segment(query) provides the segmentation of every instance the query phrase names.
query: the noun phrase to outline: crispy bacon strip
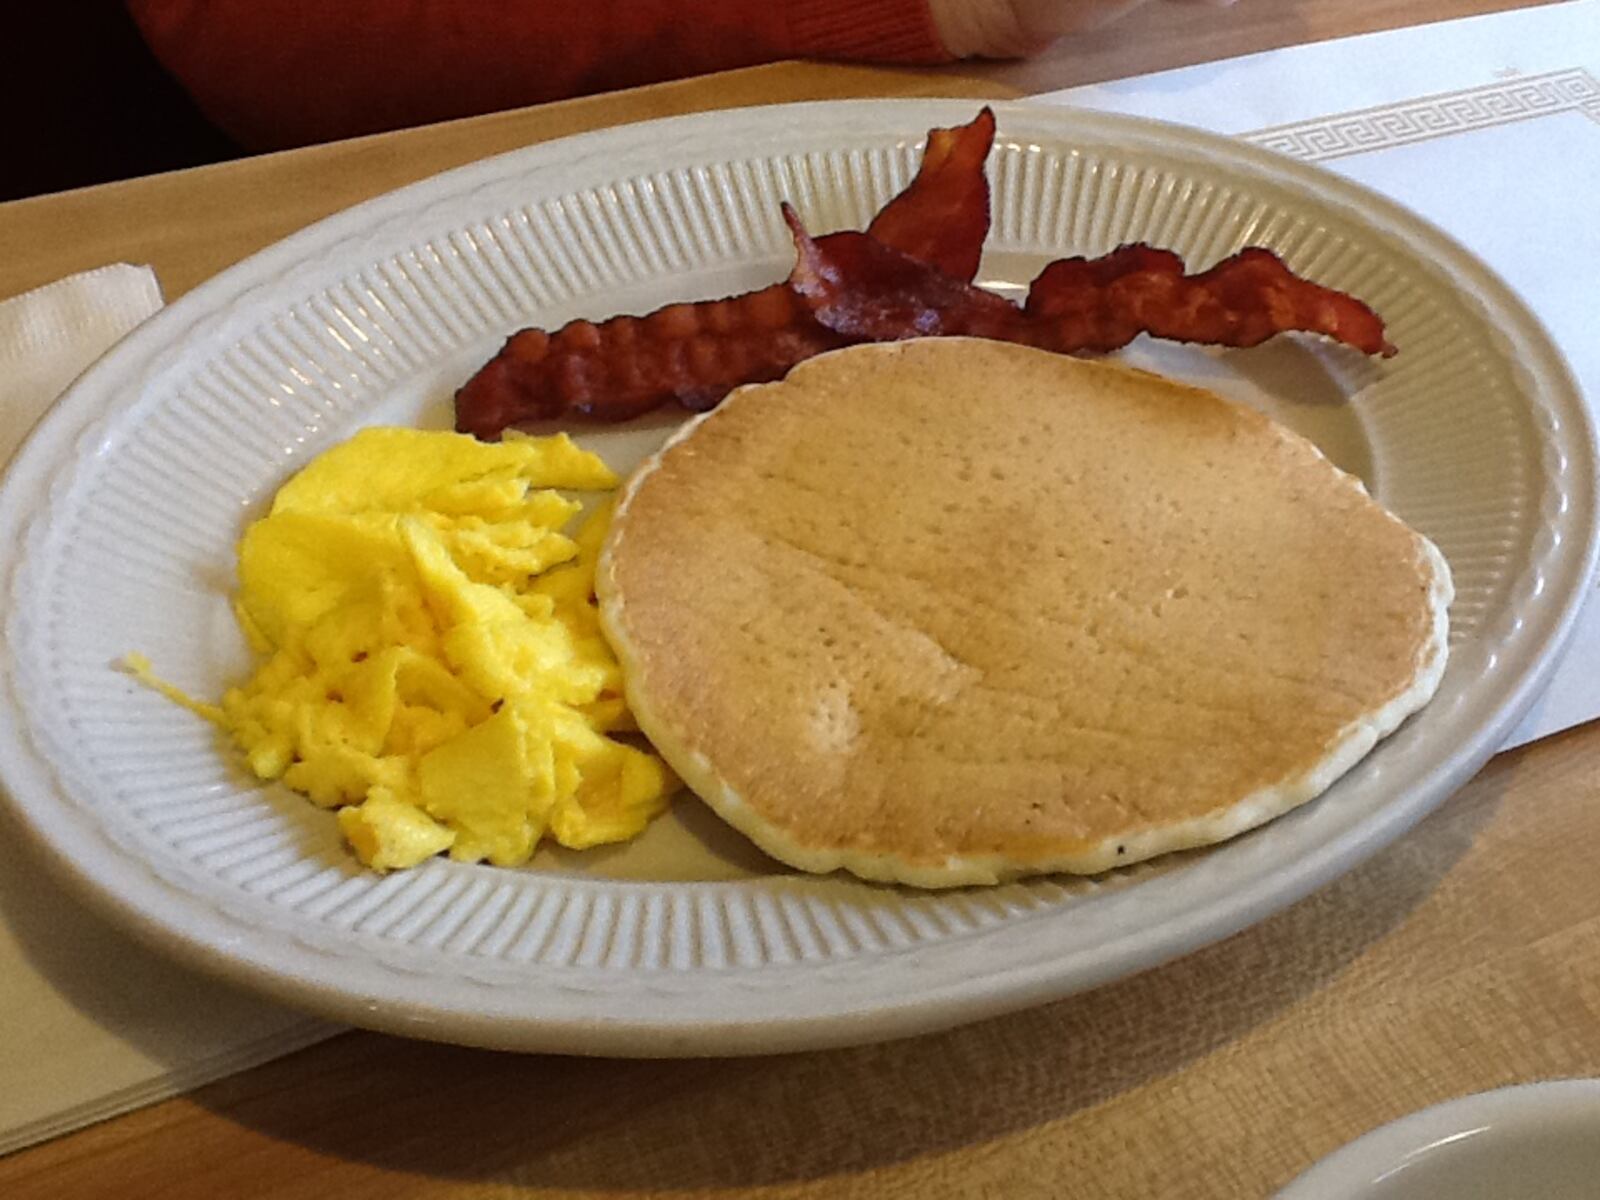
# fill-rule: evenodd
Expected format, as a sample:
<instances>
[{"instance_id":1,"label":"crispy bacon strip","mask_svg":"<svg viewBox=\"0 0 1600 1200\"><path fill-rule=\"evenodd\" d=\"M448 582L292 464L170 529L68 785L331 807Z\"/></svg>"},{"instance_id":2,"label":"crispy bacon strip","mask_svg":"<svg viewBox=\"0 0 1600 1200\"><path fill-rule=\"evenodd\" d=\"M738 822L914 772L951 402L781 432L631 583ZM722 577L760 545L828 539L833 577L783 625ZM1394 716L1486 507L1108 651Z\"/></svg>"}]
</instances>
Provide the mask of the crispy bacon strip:
<instances>
[{"instance_id":1,"label":"crispy bacon strip","mask_svg":"<svg viewBox=\"0 0 1600 1200\"><path fill-rule=\"evenodd\" d=\"M786 204L781 208L796 243L796 263L787 284L819 323L852 343L899 340L919 336L985 336L1004 339L1008 331L1019 328L1022 312L1004 297L942 274L862 233L840 232L821 239L811 239L794 210Z\"/></svg>"},{"instance_id":2,"label":"crispy bacon strip","mask_svg":"<svg viewBox=\"0 0 1600 1200\"><path fill-rule=\"evenodd\" d=\"M1295 276L1270 250L1248 248L1201 273L1189 275L1179 255L1142 245L1129 245L1098 259L1075 258L1053 262L1036 278L1021 309L993 293L945 277L864 235L843 233L812 240L791 211L786 212L797 246L797 265L790 284L821 324L851 342L895 340L921 336L973 336L1023 343L1062 353L1107 352L1126 345L1142 332L1169 339L1240 347L1253 346L1278 333L1295 330L1324 334L1370 354L1392 354L1380 319L1361 301Z\"/></svg>"},{"instance_id":3,"label":"crispy bacon strip","mask_svg":"<svg viewBox=\"0 0 1600 1200\"><path fill-rule=\"evenodd\" d=\"M579 416L605 422L626 421L673 402L695 411L712 407L736 386L779 379L795 364L823 351L858 342L961 334L1023 343L1058 352L1109 352L1143 334L1246 348L1290 329L1324 334L1369 354L1392 355L1381 319L1360 300L1297 277L1269 250L1249 248L1199 274L1189 275L1179 255L1143 245L1129 245L1100 258L1059 260L1040 272L1021 307L971 284L989 225L989 191L983 168L994 137L994 115L987 108L968 126L932 130L916 179L877 215L867 233L841 232L812 240L787 204L783 210L795 238L797 262L788 282L723 300L670 305L644 317L621 316L599 324L578 320L553 333L532 329L519 332L456 395L456 429L491 439L512 423Z\"/></svg>"},{"instance_id":4,"label":"crispy bacon strip","mask_svg":"<svg viewBox=\"0 0 1600 1200\"><path fill-rule=\"evenodd\" d=\"M995 117L987 105L970 124L947 129L934 128L929 133L918 172L908 187L881 209L868 226L867 235L954 278L969 282L975 277L990 224L990 190L984 168L995 136Z\"/></svg>"},{"instance_id":5,"label":"crispy bacon strip","mask_svg":"<svg viewBox=\"0 0 1600 1200\"><path fill-rule=\"evenodd\" d=\"M537 329L519 331L456 394L456 429L489 440L514 423L577 415L604 422L626 421L673 402L695 411L713 406L735 386L778 379L797 362L847 341L817 323L785 283L764 289L712 302L672 305L643 317L622 316L599 323L577 320L553 333ZM879 212L869 227L871 235L914 259L923 257L939 270L969 281L975 274L989 225L989 189L984 167L995 133L994 113L986 107L968 126L932 130L914 181Z\"/></svg>"},{"instance_id":6,"label":"crispy bacon strip","mask_svg":"<svg viewBox=\"0 0 1600 1200\"><path fill-rule=\"evenodd\" d=\"M1023 311L1029 318L1049 323L1058 348L1104 352L1124 346L1141 331L1164 339L1241 347L1254 346L1281 332L1300 331L1325 335L1370 355L1392 356L1396 349L1386 341L1383 321L1361 300L1297 276L1269 249L1248 247L1199 274L1188 275L1181 257L1170 251L1135 243L1097 259L1073 258L1050 263L1032 283Z\"/></svg>"},{"instance_id":7,"label":"crispy bacon strip","mask_svg":"<svg viewBox=\"0 0 1600 1200\"><path fill-rule=\"evenodd\" d=\"M553 334L532 328L515 334L456 394L456 429L489 440L514 423L578 415L606 423L630 420L674 401L693 411L712 407L737 385L780 379L796 362L841 345L847 340L818 324L787 285L780 283L758 291L711 302L669 305L644 317L622 316L598 324L576 320Z\"/></svg>"}]
</instances>

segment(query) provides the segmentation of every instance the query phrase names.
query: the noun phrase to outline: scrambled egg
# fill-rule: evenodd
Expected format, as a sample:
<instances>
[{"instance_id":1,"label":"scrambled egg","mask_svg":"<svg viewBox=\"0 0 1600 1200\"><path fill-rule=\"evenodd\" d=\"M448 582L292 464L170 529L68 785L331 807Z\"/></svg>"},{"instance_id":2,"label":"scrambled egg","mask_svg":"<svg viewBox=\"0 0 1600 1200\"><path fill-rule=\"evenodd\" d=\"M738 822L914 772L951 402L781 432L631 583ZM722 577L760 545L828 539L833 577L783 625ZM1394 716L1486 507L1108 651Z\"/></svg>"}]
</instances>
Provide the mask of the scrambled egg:
<instances>
[{"instance_id":1,"label":"scrambled egg","mask_svg":"<svg viewBox=\"0 0 1600 1200\"><path fill-rule=\"evenodd\" d=\"M581 506L554 489L593 491L614 488L618 480L602 461L561 435L537 439L510 433L497 445L452 433L374 427L314 459L278 492L269 515L250 526L239 545L238 621L263 660L251 681L228 691L218 706L196 704L153 678L146 661L130 658L134 671L232 733L257 777L281 780L322 807L337 808L340 828L362 863L381 870L408 867L437 854L506 866L524 863L545 835L578 849L632 837L663 809L678 782L656 755L606 735L633 729L623 701L619 666L599 631L591 584L610 506L591 515L573 539L561 532Z\"/></svg>"}]
</instances>

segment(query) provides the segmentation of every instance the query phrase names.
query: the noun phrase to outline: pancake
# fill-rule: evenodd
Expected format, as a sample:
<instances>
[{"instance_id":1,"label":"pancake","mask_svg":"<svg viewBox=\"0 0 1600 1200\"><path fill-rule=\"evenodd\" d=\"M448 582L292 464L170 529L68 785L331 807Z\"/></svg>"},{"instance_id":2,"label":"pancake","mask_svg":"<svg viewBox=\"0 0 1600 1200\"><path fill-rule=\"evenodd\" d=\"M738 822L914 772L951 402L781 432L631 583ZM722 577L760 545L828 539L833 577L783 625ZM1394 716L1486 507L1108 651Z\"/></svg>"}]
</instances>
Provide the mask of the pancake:
<instances>
[{"instance_id":1,"label":"pancake","mask_svg":"<svg viewBox=\"0 0 1600 1200\"><path fill-rule=\"evenodd\" d=\"M931 339L839 350L796 366L783 382L744 388L682 430L631 477L620 496L596 577L603 627L625 669L627 698L641 728L673 768L714 810L775 858L799 868L935 888L1048 872L1090 873L1235 836L1317 796L1432 696L1444 672L1451 580L1443 556L1301 437L1245 406L1146 372L983 340Z\"/></svg>"}]
</instances>

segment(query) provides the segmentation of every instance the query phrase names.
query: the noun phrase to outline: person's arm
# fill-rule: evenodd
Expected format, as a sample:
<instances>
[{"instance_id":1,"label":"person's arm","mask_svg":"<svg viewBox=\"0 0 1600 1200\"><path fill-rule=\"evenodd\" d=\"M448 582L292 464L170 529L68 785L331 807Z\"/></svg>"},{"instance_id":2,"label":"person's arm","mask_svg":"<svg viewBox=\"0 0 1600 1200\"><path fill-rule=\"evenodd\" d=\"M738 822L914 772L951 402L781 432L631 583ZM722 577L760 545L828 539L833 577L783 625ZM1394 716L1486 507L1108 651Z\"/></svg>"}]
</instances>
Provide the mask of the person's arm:
<instances>
[{"instance_id":1,"label":"person's arm","mask_svg":"<svg viewBox=\"0 0 1600 1200\"><path fill-rule=\"evenodd\" d=\"M949 61L927 0L334 0L126 0L150 47L211 120L248 148L265 149L309 143L787 58L810 57L913 63Z\"/></svg>"},{"instance_id":2,"label":"person's arm","mask_svg":"<svg viewBox=\"0 0 1600 1200\"><path fill-rule=\"evenodd\" d=\"M1014 57L1041 51L1054 37L1104 24L1146 0L125 0L151 49L213 122L249 149L268 149L311 143L788 58L824 58L925 65L973 56Z\"/></svg>"}]
</instances>

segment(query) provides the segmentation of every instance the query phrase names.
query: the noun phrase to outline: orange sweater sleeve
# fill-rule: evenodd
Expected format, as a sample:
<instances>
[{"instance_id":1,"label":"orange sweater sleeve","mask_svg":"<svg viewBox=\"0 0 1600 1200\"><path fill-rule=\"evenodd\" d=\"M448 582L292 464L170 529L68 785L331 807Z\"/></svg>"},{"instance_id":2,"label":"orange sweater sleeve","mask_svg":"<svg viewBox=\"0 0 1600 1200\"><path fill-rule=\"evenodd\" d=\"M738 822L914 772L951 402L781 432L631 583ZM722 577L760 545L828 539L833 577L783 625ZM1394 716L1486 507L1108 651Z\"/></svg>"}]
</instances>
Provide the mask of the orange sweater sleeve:
<instances>
[{"instance_id":1,"label":"orange sweater sleeve","mask_svg":"<svg viewBox=\"0 0 1600 1200\"><path fill-rule=\"evenodd\" d=\"M925 0L125 0L151 49L213 122L251 149L282 148L786 58L811 57L913 63L948 61Z\"/></svg>"}]
</instances>

